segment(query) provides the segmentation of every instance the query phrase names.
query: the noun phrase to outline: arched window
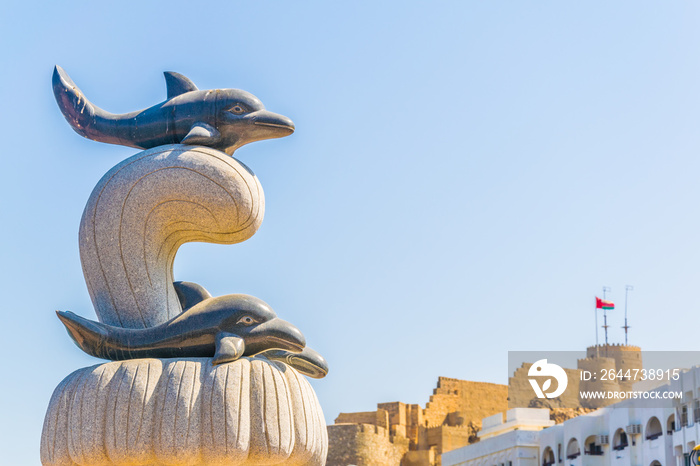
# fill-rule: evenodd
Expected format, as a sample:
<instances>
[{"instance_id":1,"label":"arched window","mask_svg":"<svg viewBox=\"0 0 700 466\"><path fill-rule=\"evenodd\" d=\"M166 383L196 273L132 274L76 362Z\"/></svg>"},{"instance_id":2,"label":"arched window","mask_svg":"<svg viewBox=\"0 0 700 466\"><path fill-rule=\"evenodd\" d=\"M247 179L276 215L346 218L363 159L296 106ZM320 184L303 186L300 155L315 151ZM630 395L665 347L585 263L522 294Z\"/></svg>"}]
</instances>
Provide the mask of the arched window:
<instances>
[{"instance_id":1,"label":"arched window","mask_svg":"<svg viewBox=\"0 0 700 466\"><path fill-rule=\"evenodd\" d=\"M667 422L667 435L672 435L672 434L676 429L675 414L672 414L668 417Z\"/></svg>"},{"instance_id":2,"label":"arched window","mask_svg":"<svg viewBox=\"0 0 700 466\"><path fill-rule=\"evenodd\" d=\"M629 444L627 435L623 428L618 428L614 435L613 442L613 450L618 450L616 451L622 450L628 446Z\"/></svg>"},{"instance_id":3,"label":"arched window","mask_svg":"<svg viewBox=\"0 0 700 466\"><path fill-rule=\"evenodd\" d=\"M577 457L581 454L578 442L576 438L571 438L568 444L566 452L567 454L567 459L573 459Z\"/></svg>"},{"instance_id":4,"label":"arched window","mask_svg":"<svg viewBox=\"0 0 700 466\"><path fill-rule=\"evenodd\" d=\"M543 466L551 466L555 464L556 462L554 452L552 448L550 447L546 447L543 453Z\"/></svg>"},{"instance_id":5,"label":"arched window","mask_svg":"<svg viewBox=\"0 0 700 466\"><path fill-rule=\"evenodd\" d=\"M648 440L652 440L662 436L663 432L662 431L661 424L657 417L652 416L647 423L645 431L645 438Z\"/></svg>"},{"instance_id":6,"label":"arched window","mask_svg":"<svg viewBox=\"0 0 700 466\"><path fill-rule=\"evenodd\" d=\"M651 462L653 463L650 463L650 466L662 466L660 462L658 460L654 460L654 461Z\"/></svg>"},{"instance_id":7,"label":"arched window","mask_svg":"<svg viewBox=\"0 0 700 466\"><path fill-rule=\"evenodd\" d=\"M603 455L603 451L602 446L596 442L596 435L592 435L587 437L584 443L584 454L589 455L598 456Z\"/></svg>"}]
</instances>

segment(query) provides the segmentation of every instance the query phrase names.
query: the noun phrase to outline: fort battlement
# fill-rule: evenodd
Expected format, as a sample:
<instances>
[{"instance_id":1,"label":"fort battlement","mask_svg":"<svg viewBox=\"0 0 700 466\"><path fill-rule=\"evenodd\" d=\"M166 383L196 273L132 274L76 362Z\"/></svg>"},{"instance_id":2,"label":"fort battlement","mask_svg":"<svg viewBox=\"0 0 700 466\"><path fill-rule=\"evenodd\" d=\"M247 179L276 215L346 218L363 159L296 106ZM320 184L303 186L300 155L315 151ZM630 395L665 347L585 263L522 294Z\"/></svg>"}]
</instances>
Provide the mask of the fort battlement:
<instances>
[{"instance_id":1,"label":"fort battlement","mask_svg":"<svg viewBox=\"0 0 700 466\"><path fill-rule=\"evenodd\" d=\"M602 357L589 357L577 360L577 368L581 370L604 369L616 369L616 361L614 358L601 356Z\"/></svg>"},{"instance_id":2,"label":"fort battlement","mask_svg":"<svg viewBox=\"0 0 700 466\"><path fill-rule=\"evenodd\" d=\"M444 377L439 377L437 387L433 390L433 394L459 394L459 390L462 385L464 381L463 380ZM474 383L479 383L477 382L471 382Z\"/></svg>"},{"instance_id":3,"label":"fort battlement","mask_svg":"<svg viewBox=\"0 0 700 466\"><path fill-rule=\"evenodd\" d=\"M611 344L603 344L593 345L587 348L587 351L595 350L595 348L606 348L617 349L621 351L641 351L640 347L632 345L627 345L619 343L613 343Z\"/></svg>"},{"instance_id":4,"label":"fort battlement","mask_svg":"<svg viewBox=\"0 0 700 466\"><path fill-rule=\"evenodd\" d=\"M459 412L465 420L479 423L481 419L495 413L507 409L507 400L508 394L506 386L498 384L483 382L476 382L440 377L438 381L438 385L429 399L423 412L425 427L431 427L440 426L444 424L449 413Z\"/></svg>"}]
</instances>

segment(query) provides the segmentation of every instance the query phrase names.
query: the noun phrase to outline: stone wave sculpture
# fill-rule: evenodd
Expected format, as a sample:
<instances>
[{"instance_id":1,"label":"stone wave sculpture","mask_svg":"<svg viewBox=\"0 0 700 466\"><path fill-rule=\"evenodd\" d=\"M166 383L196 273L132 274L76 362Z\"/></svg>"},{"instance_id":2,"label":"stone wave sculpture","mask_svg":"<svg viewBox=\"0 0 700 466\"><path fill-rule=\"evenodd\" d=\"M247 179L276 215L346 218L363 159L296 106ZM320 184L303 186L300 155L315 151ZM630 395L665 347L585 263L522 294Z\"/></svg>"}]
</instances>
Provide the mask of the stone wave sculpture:
<instances>
[{"instance_id":1,"label":"stone wave sculpture","mask_svg":"<svg viewBox=\"0 0 700 466\"><path fill-rule=\"evenodd\" d=\"M173 465L182 466L272 464L297 465L321 465L326 462L327 436L322 410L308 381L288 366L261 358L245 358L217 367L208 359L143 359L107 363L78 370L64 379L54 392L44 423L41 445L41 457L43 465Z\"/></svg>"},{"instance_id":2,"label":"stone wave sculpture","mask_svg":"<svg viewBox=\"0 0 700 466\"><path fill-rule=\"evenodd\" d=\"M61 112L76 132L88 139L146 149L114 166L98 183L86 204L79 230L80 255L85 279L99 323L67 311L56 312L77 345L90 355L115 361L76 371L65 379L55 391L48 408L40 447L43 465L210 465L257 464L325 465L327 438L322 412L311 386L301 374L321 379L329 372L325 358L307 346L302 331L277 317L275 312L259 298L239 294L214 297L200 284L173 281L173 263L179 247L188 242L232 244L247 240L257 231L263 219L265 203L262 188L254 172L230 155L245 143L290 135L295 127L289 118L267 111L256 96L236 89L199 90L191 81L178 73L166 72L167 100L146 110L120 115L108 113L90 102L58 65L53 74L53 91Z\"/></svg>"}]
</instances>

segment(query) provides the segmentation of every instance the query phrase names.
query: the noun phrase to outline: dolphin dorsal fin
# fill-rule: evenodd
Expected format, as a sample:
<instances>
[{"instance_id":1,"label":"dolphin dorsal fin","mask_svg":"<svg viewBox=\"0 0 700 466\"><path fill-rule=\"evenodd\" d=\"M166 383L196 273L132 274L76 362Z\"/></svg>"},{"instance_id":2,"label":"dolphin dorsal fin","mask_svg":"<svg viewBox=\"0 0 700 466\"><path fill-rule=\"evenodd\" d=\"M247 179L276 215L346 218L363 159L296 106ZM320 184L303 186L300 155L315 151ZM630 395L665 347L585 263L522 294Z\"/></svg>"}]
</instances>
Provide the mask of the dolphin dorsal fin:
<instances>
[{"instance_id":1,"label":"dolphin dorsal fin","mask_svg":"<svg viewBox=\"0 0 700 466\"><path fill-rule=\"evenodd\" d=\"M198 90L197 86L188 78L181 74L176 72L166 71L164 74L166 82L167 92L167 98L169 99L188 92Z\"/></svg>"},{"instance_id":2,"label":"dolphin dorsal fin","mask_svg":"<svg viewBox=\"0 0 700 466\"><path fill-rule=\"evenodd\" d=\"M183 311L188 309L204 300L212 298L212 296L205 288L198 284L191 282L178 281L173 283L176 292Z\"/></svg>"}]
</instances>

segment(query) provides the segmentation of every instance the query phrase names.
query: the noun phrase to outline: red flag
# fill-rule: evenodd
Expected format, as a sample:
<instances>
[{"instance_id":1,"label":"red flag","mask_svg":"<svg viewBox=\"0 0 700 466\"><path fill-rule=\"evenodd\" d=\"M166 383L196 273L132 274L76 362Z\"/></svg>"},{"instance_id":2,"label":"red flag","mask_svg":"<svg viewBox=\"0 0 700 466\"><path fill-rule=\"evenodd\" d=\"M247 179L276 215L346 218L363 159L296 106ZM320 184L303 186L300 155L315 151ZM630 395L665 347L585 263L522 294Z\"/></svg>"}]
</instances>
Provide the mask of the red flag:
<instances>
[{"instance_id":1,"label":"red flag","mask_svg":"<svg viewBox=\"0 0 700 466\"><path fill-rule=\"evenodd\" d=\"M596 309L606 309L606 310L610 309L614 309L614 307L615 307L613 302L603 300L597 297L596 298Z\"/></svg>"}]
</instances>

